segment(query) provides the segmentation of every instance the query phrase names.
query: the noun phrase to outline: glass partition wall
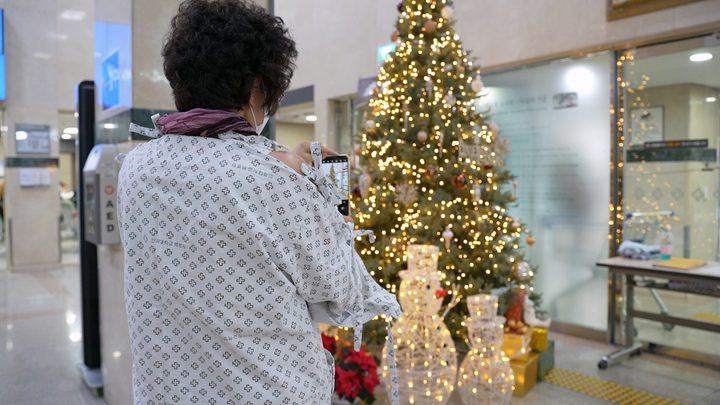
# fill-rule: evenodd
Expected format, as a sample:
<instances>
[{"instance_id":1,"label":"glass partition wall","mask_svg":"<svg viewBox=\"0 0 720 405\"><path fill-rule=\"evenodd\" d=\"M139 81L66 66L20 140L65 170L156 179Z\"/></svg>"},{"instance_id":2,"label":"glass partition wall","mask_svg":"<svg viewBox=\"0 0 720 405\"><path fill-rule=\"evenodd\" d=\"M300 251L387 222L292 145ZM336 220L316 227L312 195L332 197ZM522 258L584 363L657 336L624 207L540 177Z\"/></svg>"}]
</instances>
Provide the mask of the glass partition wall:
<instances>
[{"instance_id":1,"label":"glass partition wall","mask_svg":"<svg viewBox=\"0 0 720 405\"><path fill-rule=\"evenodd\" d=\"M523 245L530 265L539 266L535 276L535 288L543 294L543 307L555 321L605 331L607 323L607 270L596 266L597 261L608 256L608 198L610 191L610 174L607 167L610 157L610 132L609 107L611 102L612 67L614 63L611 53L606 53L583 58L556 61L537 66L483 75L485 97L478 98L477 109L484 112L498 125L500 138L509 141L510 152L505 167L516 176L517 194L516 204L510 208L510 215L525 224L537 241L531 246Z\"/></svg>"},{"instance_id":2,"label":"glass partition wall","mask_svg":"<svg viewBox=\"0 0 720 405\"><path fill-rule=\"evenodd\" d=\"M720 46L711 36L638 49L627 53L618 60L621 103L621 146L624 150L621 173L623 222L623 240L631 240L656 246L663 238L672 240L673 256L713 261L718 260L718 167L716 157L720 134ZM694 285L657 280L660 289L639 288L635 290L635 308L649 312L667 312L672 316L720 323L720 299L710 286ZM666 346L720 355L718 334L636 318L635 325L638 339ZM709 290L706 296L683 293L688 290Z\"/></svg>"}]
</instances>

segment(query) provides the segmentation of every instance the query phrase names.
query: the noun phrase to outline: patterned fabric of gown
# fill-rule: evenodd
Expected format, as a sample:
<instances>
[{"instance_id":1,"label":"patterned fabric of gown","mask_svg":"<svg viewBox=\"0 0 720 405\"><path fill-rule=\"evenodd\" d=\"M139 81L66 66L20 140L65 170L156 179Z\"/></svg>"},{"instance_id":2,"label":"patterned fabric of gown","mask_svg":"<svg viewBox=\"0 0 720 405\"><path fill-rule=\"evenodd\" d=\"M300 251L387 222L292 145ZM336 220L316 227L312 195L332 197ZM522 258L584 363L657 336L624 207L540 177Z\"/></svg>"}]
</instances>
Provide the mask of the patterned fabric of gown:
<instances>
[{"instance_id":1,"label":"patterned fabric of gown","mask_svg":"<svg viewBox=\"0 0 720 405\"><path fill-rule=\"evenodd\" d=\"M118 217L125 257L125 294L132 350L135 405L188 404L234 405L329 404L334 385L334 367L331 356L323 349L317 321L358 326L382 312L396 318L402 314L395 298L371 278L353 248L354 233L351 224L346 224L328 194L322 171L304 165L302 175L268 154L274 143L262 137L226 133L219 139L167 134L139 146L124 157L118 183Z\"/></svg>"}]
</instances>

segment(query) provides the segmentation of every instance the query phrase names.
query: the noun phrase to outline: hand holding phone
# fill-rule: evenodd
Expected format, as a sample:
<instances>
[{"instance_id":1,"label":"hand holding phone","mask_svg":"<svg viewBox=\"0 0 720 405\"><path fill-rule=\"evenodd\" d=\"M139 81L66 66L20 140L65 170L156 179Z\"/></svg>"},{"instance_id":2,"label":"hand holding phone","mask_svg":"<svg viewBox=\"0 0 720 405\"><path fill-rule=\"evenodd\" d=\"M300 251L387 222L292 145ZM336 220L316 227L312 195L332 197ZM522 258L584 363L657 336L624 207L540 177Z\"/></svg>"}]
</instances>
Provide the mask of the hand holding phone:
<instances>
[{"instance_id":1,"label":"hand holding phone","mask_svg":"<svg viewBox=\"0 0 720 405\"><path fill-rule=\"evenodd\" d=\"M345 216L349 216L349 166L348 157L345 155L338 155L334 156L328 156L322 161L323 169L326 174L338 188L338 190L342 197L342 202L338 207L341 214Z\"/></svg>"}]
</instances>

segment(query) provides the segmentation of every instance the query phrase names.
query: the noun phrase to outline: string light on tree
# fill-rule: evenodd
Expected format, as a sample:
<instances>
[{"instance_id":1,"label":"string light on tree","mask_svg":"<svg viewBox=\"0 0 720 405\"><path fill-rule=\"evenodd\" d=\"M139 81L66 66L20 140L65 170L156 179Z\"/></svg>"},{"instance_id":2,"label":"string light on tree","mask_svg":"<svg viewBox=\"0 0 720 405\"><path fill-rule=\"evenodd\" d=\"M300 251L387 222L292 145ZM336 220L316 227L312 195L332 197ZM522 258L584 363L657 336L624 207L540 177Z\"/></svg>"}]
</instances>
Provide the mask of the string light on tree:
<instances>
[{"instance_id":1,"label":"string light on tree","mask_svg":"<svg viewBox=\"0 0 720 405\"><path fill-rule=\"evenodd\" d=\"M396 26L386 34L391 37L396 30L399 43L380 68L363 131L356 139L356 146L363 148L359 158L360 170L356 173L360 196L351 201L356 226L374 231L377 239L374 245L362 239L355 242L363 260L378 282L392 291L399 291L399 272L406 269L408 244L430 244L442 247L438 259L443 289L455 284L466 295L519 284L513 273L513 265L524 260L521 239L525 227L511 218L508 211L513 194L510 190L514 176L503 167L509 148L498 127L483 110L476 107L475 99L486 94L479 68L454 29L457 16L450 0L404 0L399 6ZM443 318L453 337L463 339L467 333L464 322L468 307L460 303Z\"/></svg>"}]
</instances>

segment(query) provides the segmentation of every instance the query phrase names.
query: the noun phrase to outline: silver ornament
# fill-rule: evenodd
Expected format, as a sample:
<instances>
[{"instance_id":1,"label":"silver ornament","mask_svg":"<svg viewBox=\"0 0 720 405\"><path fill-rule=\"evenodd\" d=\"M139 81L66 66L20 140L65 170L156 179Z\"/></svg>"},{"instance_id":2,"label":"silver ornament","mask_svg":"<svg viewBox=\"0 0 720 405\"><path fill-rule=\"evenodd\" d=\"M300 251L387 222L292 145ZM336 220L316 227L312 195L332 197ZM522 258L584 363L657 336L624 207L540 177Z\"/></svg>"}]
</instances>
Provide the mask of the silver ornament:
<instances>
[{"instance_id":1,"label":"silver ornament","mask_svg":"<svg viewBox=\"0 0 720 405\"><path fill-rule=\"evenodd\" d=\"M521 283L525 283L530 281L531 274L530 274L532 270L530 266L527 262L523 261L523 262L518 263L514 271L515 278Z\"/></svg>"},{"instance_id":2,"label":"silver ornament","mask_svg":"<svg viewBox=\"0 0 720 405\"><path fill-rule=\"evenodd\" d=\"M366 131L370 132L374 132L376 129L376 122L373 120L368 120L367 122L366 120L365 127Z\"/></svg>"},{"instance_id":3,"label":"silver ornament","mask_svg":"<svg viewBox=\"0 0 720 405\"><path fill-rule=\"evenodd\" d=\"M444 19L448 20L454 17L454 10L449 6L445 6L441 11L441 15Z\"/></svg>"},{"instance_id":4,"label":"silver ornament","mask_svg":"<svg viewBox=\"0 0 720 405\"><path fill-rule=\"evenodd\" d=\"M368 197L372 181L371 177L368 173L364 173L359 176L358 183L359 188L361 196L364 199Z\"/></svg>"},{"instance_id":5,"label":"silver ornament","mask_svg":"<svg viewBox=\"0 0 720 405\"><path fill-rule=\"evenodd\" d=\"M426 131L419 131L417 134L417 138L420 142L424 142L428 139L428 135Z\"/></svg>"},{"instance_id":6,"label":"silver ornament","mask_svg":"<svg viewBox=\"0 0 720 405\"><path fill-rule=\"evenodd\" d=\"M450 228L451 227L447 226L441 235L445 243L445 246L448 251L450 248L450 244L454 236L454 234Z\"/></svg>"},{"instance_id":7,"label":"silver ornament","mask_svg":"<svg viewBox=\"0 0 720 405\"><path fill-rule=\"evenodd\" d=\"M444 100L446 104L447 105L451 107L454 106L457 100L455 96L451 93L450 93L446 95Z\"/></svg>"},{"instance_id":8,"label":"silver ornament","mask_svg":"<svg viewBox=\"0 0 720 405\"><path fill-rule=\"evenodd\" d=\"M479 92L484 88L484 84L480 77L479 76L475 78L471 84L471 87L474 92Z\"/></svg>"}]
</instances>

